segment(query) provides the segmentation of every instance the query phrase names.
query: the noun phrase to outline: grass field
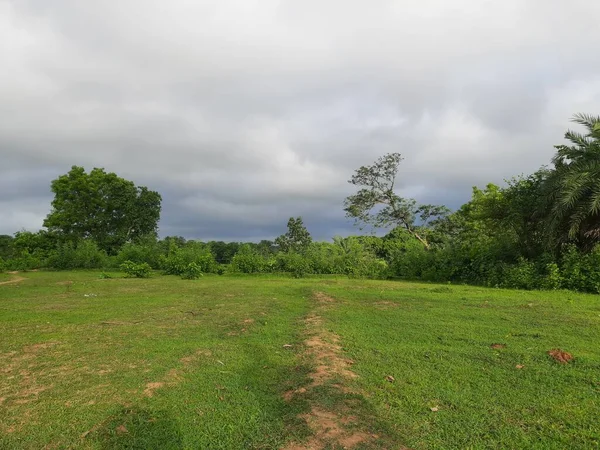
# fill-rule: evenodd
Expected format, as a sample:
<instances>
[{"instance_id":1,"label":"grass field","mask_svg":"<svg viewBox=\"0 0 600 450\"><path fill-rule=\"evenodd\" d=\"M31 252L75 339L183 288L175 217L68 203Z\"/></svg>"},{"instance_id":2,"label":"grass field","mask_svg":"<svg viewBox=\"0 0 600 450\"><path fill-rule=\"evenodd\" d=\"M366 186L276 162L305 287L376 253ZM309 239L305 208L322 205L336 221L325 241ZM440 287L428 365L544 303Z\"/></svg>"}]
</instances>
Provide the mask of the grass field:
<instances>
[{"instance_id":1,"label":"grass field","mask_svg":"<svg viewBox=\"0 0 600 450\"><path fill-rule=\"evenodd\" d=\"M0 283L21 275L25 280L0 286L0 449L70 448L122 449L222 449L383 448L387 449L484 448L590 449L600 447L600 297L563 292L525 292L468 287L327 278L294 279L279 277L206 277L194 282L160 275L150 279L100 279L98 272L35 272L1 277ZM574 360L561 365L546 353L557 348L573 354Z\"/></svg>"}]
</instances>

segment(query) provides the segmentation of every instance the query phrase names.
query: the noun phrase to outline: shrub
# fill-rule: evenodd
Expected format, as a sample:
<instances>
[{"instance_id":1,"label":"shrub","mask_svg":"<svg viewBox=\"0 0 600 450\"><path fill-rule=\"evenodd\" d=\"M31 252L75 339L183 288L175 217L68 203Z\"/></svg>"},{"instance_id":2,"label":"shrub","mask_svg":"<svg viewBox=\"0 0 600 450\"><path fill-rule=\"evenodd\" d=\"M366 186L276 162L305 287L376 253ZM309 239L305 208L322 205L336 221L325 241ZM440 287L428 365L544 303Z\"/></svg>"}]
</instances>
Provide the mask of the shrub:
<instances>
[{"instance_id":1,"label":"shrub","mask_svg":"<svg viewBox=\"0 0 600 450\"><path fill-rule=\"evenodd\" d=\"M320 242L315 242L310 247L306 253L306 256L309 260L312 272L316 274L344 274L344 267L342 259L343 255L343 251L341 247L335 244Z\"/></svg>"},{"instance_id":2,"label":"shrub","mask_svg":"<svg viewBox=\"0 0 600 450\"><path fill-rule=\"evenodd\" d=\"M80 242L79 242L75 251L75 267L87 269L100 268L105 267L107 260L107 254L102 250L100 250L95 242L91 240L85 240Z\"/></svg>"},{"instance_id":3,"label":"shrub","mask_svg":"<svg viewBox=\"0 0 600 450\"><path fill-rule=\"evenodd\" d=\"M117 254L116 259L119 264L127 261L131 261L137 263L147 263L154 269L160 268L160 264L162 253L161 249L156 242L150 240L140 243L126 243Z\"/></svg>"},{"instance_id":4,"label":"shrub","mask_svg":"<svg viewBox=\"0 0 600 450\"><path fill-rule=\"evenodd\" d=\"M131 261L125 261L120 265L120 269L126 273L126 277L147 278L151 277L152 270L151 266L147 263L143 263L139 264Z\"/></svg>"},{"instance_id":5,"label":"shrub","mask_svg":"<svg viewBox=\"0 0 600 450\"><path fill-rule=\"evenodd\" d=\"M233 258L229 268L232 273L245 273L249 274L256 273L265 273L272 272L275 266L275 260L269 257L263 255L248 245L243 245Z\"/></svg>"},{"instance_id":6,"label":"shrub","mask_svg":"<svg viewBox=\"0 0 600 450\"><path fill-rule=\"evenodd\" d=\"M161 267L166 274L177 275L182 275L186 270L189 264L193 263L197 265L203 273L216 273L219 267L214 258L209 248L202 244L194 242L188 242L185 247L173 249L168 256L161 257Z\"/></svg>"},{"instance_id":7,"label":"shrub","mask_svg":"<svg viewBox=\"0 0 600 450\"><path fill-rule=\"evenodd\" d=\"M352 277L379 279L384 279L389 277L389 268L387 262L384 260L376 258L372 255L368 255L358 260L356 265L348 275Z\"/></svg>"},{"instance_id":8,"label":"shrub","mask_svg":"<svg viewBox=\"0 0 600 450\"><path fill-rule=\"evenodd\" d=\"M561 273L564 287L568 289L593 293L600 293L600 245L597 245L590 253L582 254L573 246L568 247L563 254L561 265Z\"/></svg>"},{"instance_id":9,"label":"shrub","mask_svg":"<svg viewBox=\"0 0 600 450\"><path fill-rule=\"evenodd\" d=\"M63 243L50 255L47 262L47 266L55 269L66 270L79 268L84 269L89 269L102 268L108 266L108 257L104 251L99 249L97 245L94 241L85 239L80 241L76 244L72 242Z\"/></svg>"},{"instance_id":10,"label":"shrub","mask_svg":"<svg viewBox=\"0 0 600 450\"><path fill-rule=\"evenodd\" d=\"M17 257L11 259L6 262L6 269L11 270L25 271L30 270L37 269L43 266L42 259L36 252L31 253L27 250L23 250Z\"/></svg>"},{"instance_id":11,"label":"shrub","mask_svg":"<svg viewBox=\"0 0 600 450\"><path fill-rule=\"evenodd\" d=\"M430 264L428 253L419 242L403 242L401 241L395 246L388 242L388 248L390 271L393 276L410 279L421 278L424 272Z\"/></svg>"},{"instance_id":12,"label":"shrub","mask_svg":"<svg viewBox=\"0 0 600 450\"><path fill-rule=\"evenodd\" d=\"M6 264L3 258L0 255L0 272L2 272L6 270Z\"/></svg>"},{"instance_id":13,"label":"shrub","mask_svg":"<svg viewBox=\"0 0 600 450\"><path fill-rule=\"evenodd\" d=\"M514 265L506 267L503 274L503 279L501 283L502 287L531 290L539 287L537 282L538 278L534 263L524 259L525 258L519 258L518 263Z\"/></svg>"},{"instance_id":14,"label":"shrub","mask_svg":"<svg viewBox=\"0 0 600 450\"><path fill-rule=\"evenodd\" d=\"M286 253L279 253L277 257L277 264L280 270L291 273L296 278L301 278L312 272L311 264L307 256L294 251L290 251Z\"/></svg>"},{"instance_id":15,"label":"shrub","mask_svg":"<svg viewBox=\"0 0 600 450\"><path fill-rule=\"evenodd\" d=\"M545 275L541 279L539 288L547 290L556 290L562 287L563 280L560 271L559 266L555 263L547 263L545 266Z\"/></svg>"},{"instance_id":16,"label":"shrub","mask_svg":"<svg viewBox=\"0 0 600 450\"><path fill-rule=\"evenodd\" d=\"M189 263L182 273L181 276L182 279L186 279L191 280L199 279L203 274L201 268L198 264L197 264L193 262Z\"/></svg>"}]
</instances>

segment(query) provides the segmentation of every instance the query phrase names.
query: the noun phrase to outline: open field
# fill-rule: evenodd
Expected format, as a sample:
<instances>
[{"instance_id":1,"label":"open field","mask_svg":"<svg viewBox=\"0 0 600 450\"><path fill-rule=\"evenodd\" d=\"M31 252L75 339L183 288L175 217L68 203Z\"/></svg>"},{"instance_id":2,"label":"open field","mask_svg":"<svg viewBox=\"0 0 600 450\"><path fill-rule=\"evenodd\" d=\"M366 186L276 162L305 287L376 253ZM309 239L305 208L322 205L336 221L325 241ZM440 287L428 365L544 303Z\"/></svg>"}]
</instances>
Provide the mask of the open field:
<instances>
[{"instance_id":1,"label":"open field","mask_svg":"<svg viewBox=\"0 0 600 450\"><path fill-rule=\"evenodd\" d=\"M162 276L149 279L100 279L99 272L38 272L0 276L0 283L22 275L21 282L0 285L0 448L176 449L181 448L240 449L364 448L409 449L454 448L598 448L600 442L600 297L566 292L532 292L339 278L228 277L208 276L193 282ZM546 353L557 348L573 354L574 360L561 365Z\"/></svg>"}]
</instances>

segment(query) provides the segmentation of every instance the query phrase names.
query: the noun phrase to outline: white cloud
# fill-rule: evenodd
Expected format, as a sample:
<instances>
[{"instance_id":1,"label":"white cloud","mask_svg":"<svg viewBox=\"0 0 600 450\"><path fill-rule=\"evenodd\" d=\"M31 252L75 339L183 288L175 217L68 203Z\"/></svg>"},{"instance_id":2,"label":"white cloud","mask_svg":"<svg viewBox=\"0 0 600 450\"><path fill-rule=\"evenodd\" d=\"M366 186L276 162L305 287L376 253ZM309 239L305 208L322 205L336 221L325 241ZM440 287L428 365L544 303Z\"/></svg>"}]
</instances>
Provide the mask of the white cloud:
<instances>
[{"instance_id":1,"label":"white cloud","mask_svg":"<svg viewBox=\"0 0 600 450\"><path fill-rule=\"evenodd\" d=\"M0 180L19 169L31 174L12 181L10 210L0 209L0 234L42 225L41 198L50 198L49 181L73 165L100 166L164 193L163 229L175 234L194 233L194 237L269 236L273 222L285 223L289 215L303 214L322 238L346 229L341 202L350 191L346 181L354 169L386 152L399 151L405 155L400 184L404 193L428 201L458 203L469 198L471 185L498 181L547 163L575 111L596 113L600 98L600 60L597 55L599 4L587 0L446 1L296 1L254 0L149 2L138 0L107 2L0 0Z\"/></svg>"}]
</instances>

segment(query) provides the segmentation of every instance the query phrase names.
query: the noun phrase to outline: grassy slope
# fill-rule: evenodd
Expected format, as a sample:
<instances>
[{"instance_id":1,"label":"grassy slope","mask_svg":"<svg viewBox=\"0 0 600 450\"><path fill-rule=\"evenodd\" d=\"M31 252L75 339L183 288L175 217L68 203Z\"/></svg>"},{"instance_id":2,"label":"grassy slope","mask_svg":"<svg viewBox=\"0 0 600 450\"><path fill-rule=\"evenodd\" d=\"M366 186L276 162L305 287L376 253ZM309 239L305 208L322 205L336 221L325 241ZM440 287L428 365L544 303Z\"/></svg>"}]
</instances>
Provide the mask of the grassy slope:
<instances>
[{"instance_id":1,"label":"grassy slope","mask_svg":"<svg viewBox=\"0 0 600 450\"><path fill-rule=\"evenodd\" d=\"M296 416L308 407L301 401L283 402L281 393L306 382L305 358L295 352L303 338L302 318L314 307L310 293L321 290L339 300L323 313L328 328L337 333L360 378L350 383L363 394L356 414L368 416L379 433L413 448L591 448L600 444L600 433L595 419L600 416L600 298L569 293L525 292L339 279L311 279L206 277L196 282L161 276L150 280L98 279L98 273L38 273L24 274L29 279L17 285L0 286L0 371L0 435L1 448L40 448L49 443L59 448L277 448L308 433ZM577 360L569 365L557 365L545 353L556 346L573 353ZM492 350L490 343L506 343L506 349ZM282 348L287 343L295 344L294 351ZM336 402L323 394L321 402ZM396 382L384 381L391 374Z\"/></svg>"}]
</instances>

